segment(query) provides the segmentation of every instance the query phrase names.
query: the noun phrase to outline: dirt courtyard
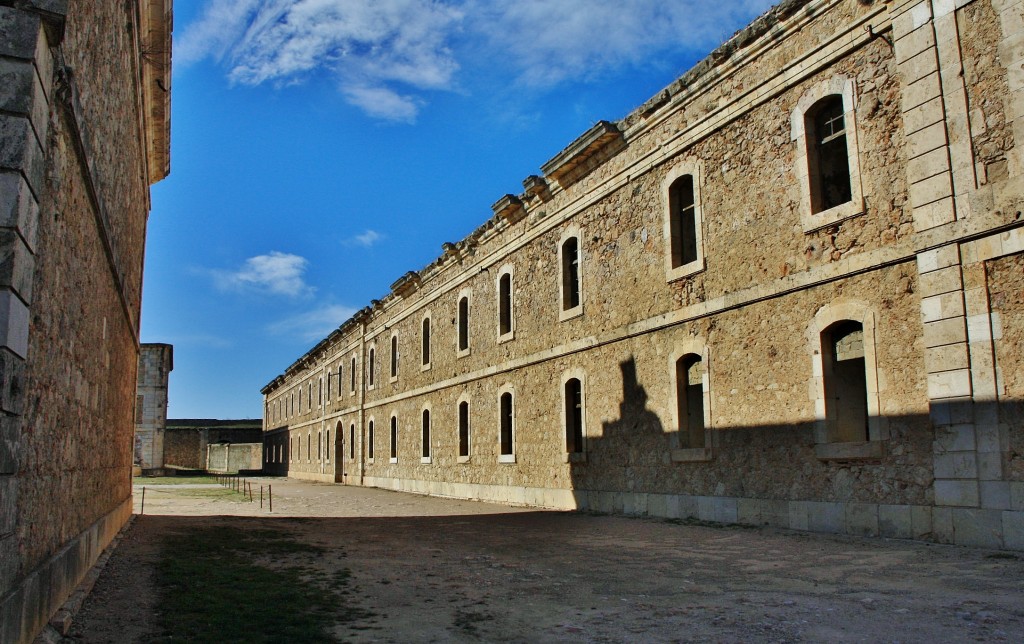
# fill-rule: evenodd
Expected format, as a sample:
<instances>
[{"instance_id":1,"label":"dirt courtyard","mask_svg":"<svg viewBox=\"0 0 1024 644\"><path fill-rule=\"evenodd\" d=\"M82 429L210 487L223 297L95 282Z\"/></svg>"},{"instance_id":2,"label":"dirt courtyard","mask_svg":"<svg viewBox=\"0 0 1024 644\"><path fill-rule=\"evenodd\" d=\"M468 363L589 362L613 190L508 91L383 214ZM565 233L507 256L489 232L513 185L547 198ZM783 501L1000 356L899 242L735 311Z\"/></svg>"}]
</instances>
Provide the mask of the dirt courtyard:
<instances>
[{"instance_id":1,"label":"dirt courtyard","mask_svg":"<svg viewBox=\"0 0 1024 644\"><path fill-rule=\"evenodd\" d=\"M136 517L73 623L67 642L196 641L176 634L156 581L161 552L177 539L203 530L252 535L252 547L267 535L296 544L276 559L251 558L266 567L293 565L308 550L299 579L346 587L337 597L346 607L343 616L330 617L328 632L340 641L373 642L489 641L568 642L710 641L715 642L897 642L1024 641L1024 557L1009 553L907 542L535 510L282 479L254 479L257 503L217 488L183 486L147 487L145 515ZM258 507L259 485L273 484L274 514ZM208 600L188 582L176 592L192 592L199 603ZM224 632L207 641L233 641ZM140 510L141 488L136 487L136 513ZM272 615L277 606L262 607Z\"/></svg>"}]
</instances>

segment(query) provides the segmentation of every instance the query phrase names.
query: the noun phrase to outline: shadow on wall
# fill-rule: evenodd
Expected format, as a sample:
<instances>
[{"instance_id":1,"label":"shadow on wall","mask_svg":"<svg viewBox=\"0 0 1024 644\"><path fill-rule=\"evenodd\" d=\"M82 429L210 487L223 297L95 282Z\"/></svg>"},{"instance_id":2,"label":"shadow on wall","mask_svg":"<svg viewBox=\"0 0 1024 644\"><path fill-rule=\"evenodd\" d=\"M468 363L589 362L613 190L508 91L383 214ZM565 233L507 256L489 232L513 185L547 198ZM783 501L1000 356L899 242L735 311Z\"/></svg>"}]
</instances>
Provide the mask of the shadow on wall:
<instances>
[{"instance_id":1,"label":"shadow on wall","mask_svg":"<svg viewBox=\"0 0 1024 644\"><path fill-rule=\"evenodd\" d=\"M568 455L571 485L577 508L614 512L663 513L665 509L644 507L643 495L676 495L689 497L695 511L698 497L722 497L732 499L754 499L770 501L886 504L906 506L961 505L944 488L936 493L936 477L951 481L976 479L976 471L957 470L956 459L973 461L988 442L991 452L998 452L993 465L1002 481L1024 481L1024 460L1013 455L1024 446L1022 423L1024 403L955 403L946 405L951 424L935 427L928 414L892 416L880 419L889 438L867 445L874 451L869 457L827 458L817 453L815 421L718 428L706 432L705 445L687 445L686 429L670 427L649 406L649 395L639 379L635 357L621 362L622 391L618 418L602 423L600 436L586 437L584 453ZM953 423L977 423L977 438L965 443L963 428ZM715 520L736 520L736 516L722 516ZM697 514L681 508L680 516ZM728 404L727 400L715 399L717 405ZM569 452L573 441L566 437ZM982 428L982 419L991 424ZM685 419L685 408L678 414Z\"/></svg>"}]
</instances>

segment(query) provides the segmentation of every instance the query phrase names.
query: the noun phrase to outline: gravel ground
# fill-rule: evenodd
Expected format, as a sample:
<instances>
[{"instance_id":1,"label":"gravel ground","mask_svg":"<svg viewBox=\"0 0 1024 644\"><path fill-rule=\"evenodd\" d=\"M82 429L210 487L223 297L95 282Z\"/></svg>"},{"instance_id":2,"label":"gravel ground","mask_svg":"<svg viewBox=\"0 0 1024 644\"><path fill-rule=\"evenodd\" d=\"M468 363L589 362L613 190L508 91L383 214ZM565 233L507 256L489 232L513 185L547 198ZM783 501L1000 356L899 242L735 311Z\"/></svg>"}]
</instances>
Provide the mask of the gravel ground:
<instances>
[{"instance_id":1,"label":"gravel ground","mask_svg":"<svg viewBox=\"0 0 1024 644\"><path fill-rule=\"evenodd\" d=\"M68 642L147 642L155 637L152 624L160 608L152 577L162 540L199 527L220 526L283 530L300 542L327 549L320 565L326 575L345 567L350 573L350 601L374 615L335 627L338 640L376 642L475 641L568 642L706 641L713 642L895 642L1024 641L1024 557L1009 553L900 541L817 535L786 531L544 511L282 479L253 479L255 502L203 497L219 488L147 487L145 508L122 540L74 623ZM259 485L273 485L274 513L258 506ZM135 488L136 512L141 509L141 488Z\"/></svg>"}]
</instances>

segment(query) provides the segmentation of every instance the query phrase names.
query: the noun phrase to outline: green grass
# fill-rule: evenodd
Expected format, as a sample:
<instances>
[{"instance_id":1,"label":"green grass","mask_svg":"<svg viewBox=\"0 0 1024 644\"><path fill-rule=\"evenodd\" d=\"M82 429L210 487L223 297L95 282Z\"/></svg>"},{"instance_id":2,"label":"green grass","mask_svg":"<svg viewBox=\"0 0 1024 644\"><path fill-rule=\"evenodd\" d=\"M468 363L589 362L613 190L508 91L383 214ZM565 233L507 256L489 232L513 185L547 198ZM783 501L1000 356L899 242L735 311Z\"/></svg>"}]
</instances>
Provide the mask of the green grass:
<instances>
[{"instance_id":1,"label":"green grass","mask_svg":"<svg viewBox=\"0 0 1024 644\"><path fill-rule=\"evenodd\" d=\"M184 489L176 490L172 493L174 496L187 497L221 499L239 502L243 501L248 502L248 496L243 496L241 492L237 492L229 488L202 488L200 489Z\"/></svg>"},{"instance_id":2,"label":"green grass","mask_svg":"<svg viewBox=\"0 0 1024 644\"><path fill-rule=\"evenodd\" d=\"M333 639L329 629L334 625L369 618L372 614L357 607L345 607L349 572L340 570L329 576L309 564L324 556L323 548L302 543L287 533L274 530L245 530L227 526L166 535L157 572L157 583L162 592L159 620L163 642L243 642L252 643L329 641Z\"/></svg>"},{"instance_id":3,"label":"green grass","mask_svg":"<svg viewBox=\"0 0 1024 644\"><path fill-rule=\"evenodd\" d=\"M217 479L212 476L174 476L170 477L133 477L133 485L171 485L194 484L217 484Z\"/></svg>"}]
</instances>

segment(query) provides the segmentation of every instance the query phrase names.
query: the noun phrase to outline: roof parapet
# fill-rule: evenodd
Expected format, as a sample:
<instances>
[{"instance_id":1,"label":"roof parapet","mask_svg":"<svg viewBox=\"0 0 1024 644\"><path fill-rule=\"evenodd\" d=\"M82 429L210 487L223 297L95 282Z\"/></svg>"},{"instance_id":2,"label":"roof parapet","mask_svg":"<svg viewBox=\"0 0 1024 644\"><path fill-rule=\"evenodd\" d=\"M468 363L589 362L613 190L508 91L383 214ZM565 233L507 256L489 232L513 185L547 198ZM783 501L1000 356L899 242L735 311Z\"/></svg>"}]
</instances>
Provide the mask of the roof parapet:
<instances>
[{"instance_id":1,"label":"roof parapet","mask_svg":"<svg viewBox=\"0 0 1024 644\"><path fill-rule=\"evenodd\" d=\"M493 212L496 218L503 219L509 224L513 224L521 220L525 215L525 209L523 203L517 196L510 194L506 194L491 206Z\"/></svg>"},{"instance_id":2,"label":"roof parapet","mask_svg":"<svg viewBox=\"0 0 1024 644\"><path fill-rule=\"evenodd\" d=\"M410 270L402 276L391 285L392 292L401 297L407 297L413 293L419 288L421 281L419 274Z\"/></svg>"}]
</instances>

